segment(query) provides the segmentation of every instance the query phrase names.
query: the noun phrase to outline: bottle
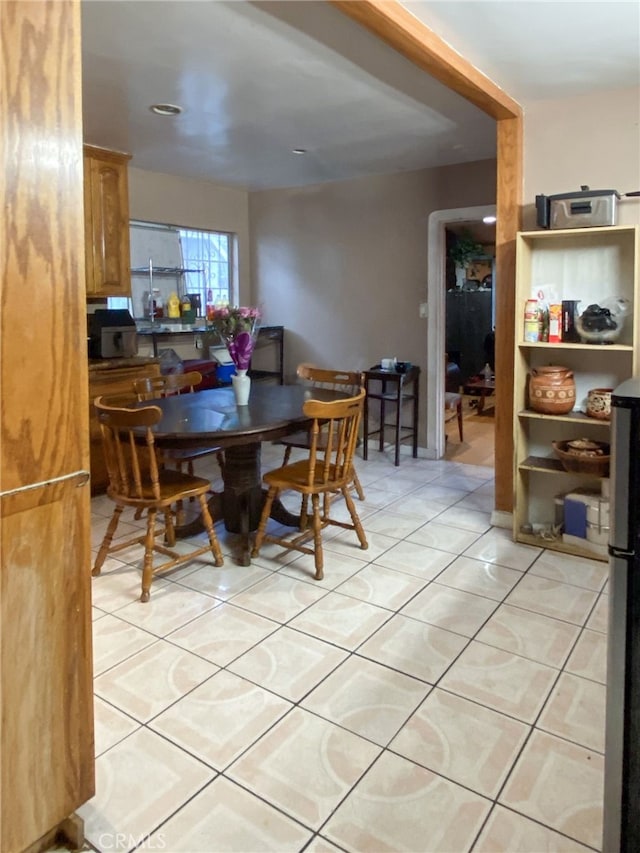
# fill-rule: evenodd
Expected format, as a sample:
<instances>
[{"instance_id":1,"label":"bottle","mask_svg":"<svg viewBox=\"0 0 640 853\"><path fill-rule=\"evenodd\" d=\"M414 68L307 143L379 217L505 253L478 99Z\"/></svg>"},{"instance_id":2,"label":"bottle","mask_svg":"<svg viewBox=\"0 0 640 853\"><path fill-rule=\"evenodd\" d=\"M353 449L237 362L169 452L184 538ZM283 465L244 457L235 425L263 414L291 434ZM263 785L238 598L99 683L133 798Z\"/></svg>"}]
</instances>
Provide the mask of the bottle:
<instances>
[{"instance_id":1,"label":"bottle","mask_svg":"<svg viewBox=\"0 0 640 853\"><path fill-rule=\"evenodd\" d=\"M213 294L211 289L207 289L206 310L206 316L208 321L212 321L214 317L215 308L213 300Z\"/></svg>"},{"instance_id":2,"label":"bottle","mask_svg":"<svg viewBox=\"0 0 640 853\"><path fill-rule=\"evenodd\" d=\"M189 297L186 295L182 297L181 304L180 308L183 315L187 312L191 312L191 303Z\"/></svg>"},{"instance_id":3,"label":"bottle","mask_svg":"<svg viewBox=\"0 0 640 853\"><path fill-rule=\"evenodd\" d=\"M482 370L482 374L485 381L491 381L493 374L493 373L490 366L487 362Z\"/></svg>"},{"instance_id":4,"label":"bottle","mask_svg":"<svg viewBox=\"0 0 640 853\"><path fill-rule=\"evenodd\" d=\"M167 314L168 318L173 319L180 319L180 301L178 297L176 292L172 292L168 298L167 307Z\"/></svg>"}]
</instances>

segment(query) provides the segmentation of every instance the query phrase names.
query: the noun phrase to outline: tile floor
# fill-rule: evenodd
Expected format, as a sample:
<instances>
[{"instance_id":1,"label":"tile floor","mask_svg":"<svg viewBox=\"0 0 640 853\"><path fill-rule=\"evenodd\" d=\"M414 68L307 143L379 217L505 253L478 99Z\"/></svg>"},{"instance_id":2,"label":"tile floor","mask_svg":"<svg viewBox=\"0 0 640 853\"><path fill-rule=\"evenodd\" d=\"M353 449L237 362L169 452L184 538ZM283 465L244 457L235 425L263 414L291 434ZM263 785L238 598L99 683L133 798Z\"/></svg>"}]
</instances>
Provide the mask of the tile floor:
<instances>
[{"instance_id":1,"label":"tile floor","mask_svg":"<svg viewBox=\"0 0 640 853\"><path fill-rule=\"evenodd\" d=\"M268 546L248 569L233 564L234 537L220 530L225 566L196 561L155 580L149 604L139 604L140 551L121 552L93 582L97 794L80 809L89 843L99 850L231 851L328 853L332 851L436 853L599 850L601 841L607 592L606 565L512 543L508 531L490 527L493 469L452 462L404 459L397 469L385 453L357 463L367 500L357 503L369 540L369 550L360 550L354 535L337 529L325 531L325 580L312 579L312 558ZM92 500L93 547L97 549L112 505L105 496ZM280 448L264 446L263 468L280 464ZM202 470L216 477L216 462ZM137 526L130 515L125 529Z\"/></svg>"},{"instance_id":2,"label":"tile floor","mask_svg":"<svg viewBox=\"0 0 640 853\"><path fill-rule=\"evenodd\" d=\"M463 406L463 436L464 440L460 443L457 422L455 418L447 423L445 428L448 438L445 449L444 459L467 464L493 467L495 463L494 451L495 447L494 437L495 425L494 409L490 397L482 415L478 415L476 406L478 398L463 394L462 400Z\"/></svg>"}]
</instances>

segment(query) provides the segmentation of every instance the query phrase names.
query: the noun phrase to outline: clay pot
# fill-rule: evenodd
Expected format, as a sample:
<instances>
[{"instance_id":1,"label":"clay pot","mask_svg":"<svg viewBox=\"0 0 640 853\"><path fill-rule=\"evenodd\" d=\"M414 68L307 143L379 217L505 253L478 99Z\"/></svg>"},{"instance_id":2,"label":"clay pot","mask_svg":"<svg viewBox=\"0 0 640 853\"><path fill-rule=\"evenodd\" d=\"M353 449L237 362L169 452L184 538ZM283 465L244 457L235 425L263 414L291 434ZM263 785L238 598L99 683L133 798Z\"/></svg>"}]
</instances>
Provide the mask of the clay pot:
<instances>
[{"instance_id":1,"label":"clay pot","mask_svg":"<svg viewBox=\"0 0 640 853\"><path fill-rule=\"evenodd\" d=\"M611 396L613 389L609 388L596 388L588 391L588 396L587 400L586 413L590 417L601 420L609 420L611 415Z\"/></svg>"},{"instance_id":2,"label":"clay pot","mask_svg":"<svg viewBox=\"0 0 640 853\"><path fill-rule=\"evenodd\" d=\"M569 413L575 406L575 383L572 371L568 368L556 365L550 365L537 368L532 368L529 385L529 405L532 410L545 414L558 415Z\"/></svg>"}]
</instances>

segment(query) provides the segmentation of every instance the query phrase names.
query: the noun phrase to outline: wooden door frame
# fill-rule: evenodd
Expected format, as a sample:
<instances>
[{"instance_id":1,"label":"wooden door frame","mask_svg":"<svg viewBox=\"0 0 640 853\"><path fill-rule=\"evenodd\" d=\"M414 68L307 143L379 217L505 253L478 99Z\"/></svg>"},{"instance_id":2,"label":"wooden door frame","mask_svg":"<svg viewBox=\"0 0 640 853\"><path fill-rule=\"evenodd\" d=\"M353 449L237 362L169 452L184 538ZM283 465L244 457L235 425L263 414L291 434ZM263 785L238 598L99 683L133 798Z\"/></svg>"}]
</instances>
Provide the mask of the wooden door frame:
<instances>
[{"instance_id":1,"label":"wooden door frame","mask_svg":"<svg viewBox=\"0 0 640 853\"><path fill-rule=\"evenodd\" d=\"M515 242L517 231L521 229L523 168L523 115L521 107L495 84L457 53L402 5L392 0L328 0L337 8L440 82L472 103L496 121L497 144L496 222L496 290L498 297L496 308L496 365L495 445L496 449L495 460L495 508L498 513L511 512L513 508L513 364L515 309Z\"/></svg>"}]
</instances>

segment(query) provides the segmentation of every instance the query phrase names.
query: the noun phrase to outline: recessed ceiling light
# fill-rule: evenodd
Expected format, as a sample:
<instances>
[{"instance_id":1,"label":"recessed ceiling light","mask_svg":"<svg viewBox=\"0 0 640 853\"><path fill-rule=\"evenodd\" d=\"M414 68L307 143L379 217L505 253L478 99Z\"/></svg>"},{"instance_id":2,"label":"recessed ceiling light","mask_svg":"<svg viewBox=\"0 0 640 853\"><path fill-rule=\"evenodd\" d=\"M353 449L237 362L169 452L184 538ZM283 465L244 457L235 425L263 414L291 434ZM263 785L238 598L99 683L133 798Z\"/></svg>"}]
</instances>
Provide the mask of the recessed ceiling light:
<instances>
[{"instance_id":1,"label":"recessed ceiling light","mask_svg":"<svg viewBox=\"0 0 640 853\"><path fill-rule=\"evenodd\" d=\"M292 148L292 153L299 155L303 155L307 153L307 149L301 148L294 148L293 150Z\"/></svg>"},{"instance_id":2,"label":"recessed ceiling light","mask_svg":"<svg viewBox=\"0 0 640 853\"><path fill-rule=\"evenodd\" d=\"M486 224L495 224L498 218L494 215L489 215L484 217L483 217L482 221Z\"/></svg>"},{"instance_id":3,"label":"recessed ceiling light","mask_svg":"<svg viewBox=\"0 0 640 853\"><path fill-rule=\"evenodd\" d=\"M162 116L174 116L178 115L182 112L182 108L176 105L160 103L151 105L149 108L154 114Z\"/></svg>"}]
</instances>

